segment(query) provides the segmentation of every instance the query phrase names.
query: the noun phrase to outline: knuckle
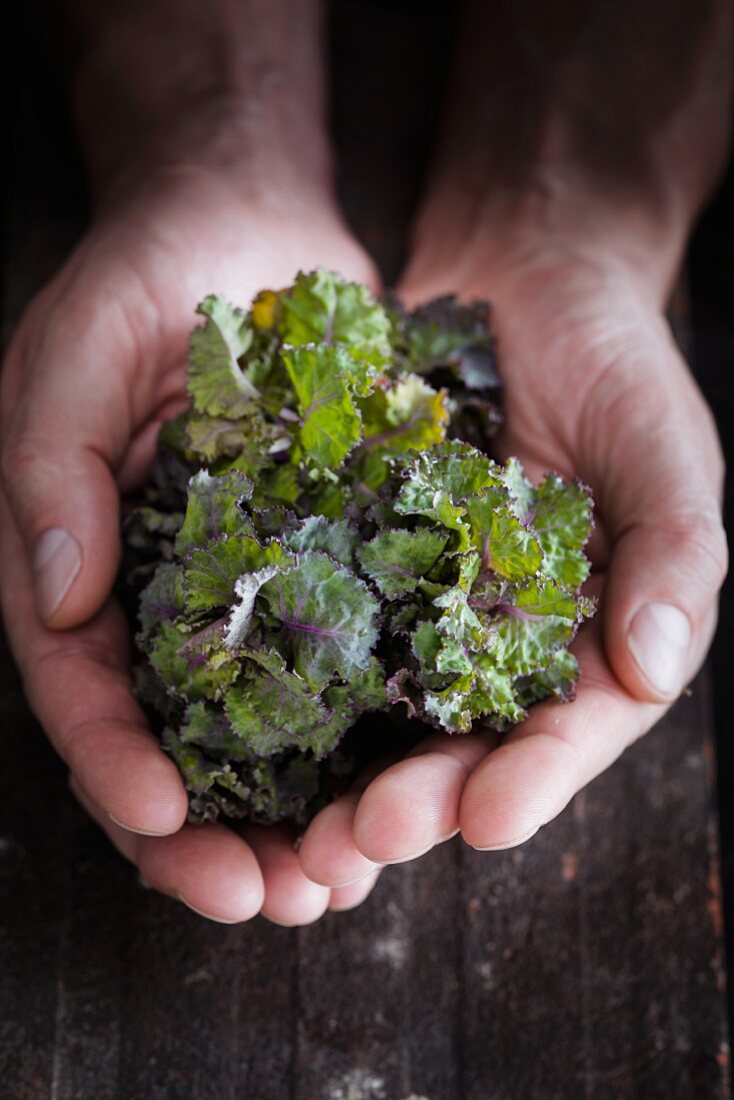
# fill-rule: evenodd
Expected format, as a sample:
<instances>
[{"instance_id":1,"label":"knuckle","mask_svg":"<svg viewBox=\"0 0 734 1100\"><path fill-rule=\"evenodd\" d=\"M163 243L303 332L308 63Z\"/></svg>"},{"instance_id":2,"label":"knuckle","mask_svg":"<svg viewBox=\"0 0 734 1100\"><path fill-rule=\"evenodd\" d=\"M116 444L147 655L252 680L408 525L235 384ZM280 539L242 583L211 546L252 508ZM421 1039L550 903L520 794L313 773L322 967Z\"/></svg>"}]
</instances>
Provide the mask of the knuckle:
<instances>
[{"instance_id":1,"label":"knuckle","mask_svg":"<svg viewBox=\"0 0 734 1100\"><path fill-rule=\"evenodd\" d=\"M569 735L565 731L549 729L544 732L555 753L560 753L566 756L568 763L568 774L582 777L587 775L589 768L588 758L583 742L579 742Z\"/></svg>"},{"instance_id":2,"label":"knuckle","mask_svg":"<svg viewBox=\"0 0 734 1100\"><path fill-rule=\"evenodd\" d=\"M717 515L698 514L694 517L689 517L685 524L675 524L671 530L676 555L691 575L691 579L713 592L720 588L728 572L729 558L727 538L721 521Z\"/></svg>"},{"instance_id":3,"label":"knuckle","mask_svg":"<svg viewBox=\"0 0 734 1100\"><path fill-rule=\"evenodd\" d=\"M0 453L0 473L6 488L12 497L18 486L24 486L35 481L44 463L43 455L39 448L32 439L26 436L10 436L7 440Z\"/></svg>"}]
</instances>

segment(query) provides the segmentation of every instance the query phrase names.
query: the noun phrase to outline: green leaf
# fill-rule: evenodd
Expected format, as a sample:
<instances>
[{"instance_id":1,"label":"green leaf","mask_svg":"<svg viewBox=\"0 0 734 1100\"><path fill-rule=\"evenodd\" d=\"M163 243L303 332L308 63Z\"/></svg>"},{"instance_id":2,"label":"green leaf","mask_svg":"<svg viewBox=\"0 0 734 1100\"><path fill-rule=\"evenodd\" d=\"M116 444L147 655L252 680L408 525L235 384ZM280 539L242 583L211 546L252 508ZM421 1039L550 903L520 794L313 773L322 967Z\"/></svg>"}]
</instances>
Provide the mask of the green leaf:
<instances>
[{"instance_id":1,"label":"green leaf","mask_svg":"<svg viewBox=\"0 0 734 1100\"><path fill-rule=\"evenodd\" d=\"M517 680L515 687L519 704L525 707L553 696L563 702L573 700L575 692L575 685L579 675L579 665L573 654L566 649L558 649L552 655L550 663L544 668Z\"/></svg>"},{"instance_id":2,"label":"green leaf","mask_svg":"<svg viewBox=\"0 0 734 1100\"><path fill-rule=\"evenodd\" d=\"M208 416L232 419L242 416L260 395L245 376L238 362L252 344L252 331L242 310L233 307L221 297L209 296L200 303L196 311L206 318L205 323L194 330L190 343L188 390L196 411Z\"/></svg>"},{"instance_id":3,"label":"green leaf","mask_svg":"<svg viewBox=\"0 0 734 1100\"><path fill-rule=\"evenodd\" d=\"M450 732L468 732L471 728L473 717L469 702L473 680L472 675L466 675L456 680L448 687L440 691L426 691L424 698L424 704L426 715L437 720L440 725Z\"/></svg>"},{"instance_id":4,"label":"green leaf","mask_svg":"<svg viewBox=\"0 0 734 1100\"><path fill-rule=\"evenodd\" d=\"M505 670L497 666L491 654L481 653L474 658L475 671L474 692L472 703L472 712L476 720L483 720L483 724L490 725L501 730L524 719L526 715L524 708L518 703L512 675Z\"/></svg>"},{"instance_id":5,"label":"green leaf","mask_svg":"<svg viewBox=\"0 0 734 1100\"><path fill-rule=\"evenodd\" d=\"M187 611L192 612L207 611L227 607L234 602L236 581L242 576L270 567L285 567L294 557L274 541L264 546L251 536L229 535L210 542L202 549L191 552L187 557L184 578Z\"/></svg>"},{"instance_id":6,"label":"green leaf","mask_svg":"<svg viewBox=\"0 0 734 1100\"><path fill-rule=\"evenodd\" d=\"M411 642L412 650L424 672L430 673L435 671L437 659L442 647L442 639L436 628L435 624L431 619L426 619L421 622L412 635Z\"/></svg>"},{"instance_id":7,"label":"green leaf","mask_svg":"<svg viewBox=\"0 0 734 1100\"><path fill-rule=\"evenodd\" d=\"M538 489L529 519L544 553L544 569L548 576L566 589L575 590L586 580L591 566L582 551L592 530L592 505L589 491L578 482L568 483L557 474L548 473Z\"/></svg>"},{"instance_id":8,"label":"green leaf","mask_svg":"<svg viewBox=\"0 0 734 1100\"><path fill-rule=\"evenodd\" d=\"M222 459L236 459L238 468L252 478L257 478L262 470L272 464L276 455L288 452L293 446L292 426L267 421L256 407L252 406L248 413L236 420L210 417L192 414L188 422L186 432L189 449L199 459L209 464Z\"/></svg>"},{"instance_id":9,"label":"green leaf","mask_svg":"<svg viewBox=\"0 0 734 1100\"><path fill-rule=\"evenodd\" d=\"M394 599L413 591L422 577L429 573L446 546L448 536L440 532L435 532L427 528L419 528L412 532L400 529L384 531L359 549L358 557L363 569L375 583L384 597Z\"/></svg>"},{"instance_id":10,"label":"green leaf","mask_svg":"<svg viewBox=\"0 0 734 1100\"><path fill-rule=\"evenodd\" d=\"M164 563L159 565L152 579L140 595L139 616L143 638L147 639L159 624L168 619L176 618L184 611L183 582L183 571L179 564Z\"/></svg>"},{"instance_id":11,"label":"green leaf","mask_svg":"<svg viewBox=\"0 0 734 1100\"><path fill-rule=\"evenodd\" d=\"M415 374L400 377L392 386L382 386L358 404L364 427L364 439L355 457L358 463L355 474L362 488L374 491L384 483L390 472L389 461L391 457L410 451L429 449L444 440L449 419L446 390L436 391Z\"/></svg>"},{"instance_id":12,"label":"green leaf","mask_svg":"<svg viewBox=\"0 0 734 1100\"><path fill-rule=\"evenodd\" d=\"M531 482L525 477L522 466L518 459L511 457L505 464L501 471L500 477L502 482L509 494L509 507L518 520L523 524L527 523L535 502L535 491Z\"/></svg>"},{"instance_id":13,"label":"green leaf","mask_svg":"<svg viewBox=\"0 0 734 1100\"><path fill-rule=\"evenodd\" d=\"M359 443L361 436L361 419L350 394L344 371L345 352L322 344L287 349L283 351L283 359L298 399L299 410L303 419L300 435L301 444L308 458L319 466L338 468L352 449Z\"/></svg>"},{"instance_id":14,"label":"green leaf","mask_svg":"<svg viewBox=\"0 0 734 1100\"><path fill-rule=\"evenodd\" d=\"M493 387L500 383L492 352L487 325L487 303L475 302L467 305L459 304L453 296L447 296L433 301L398 319L395 326L398 347L403 351L412 369L419 372L426 372L441 366L453 368L461 381L470 389Z\"/></svg>"},{"instance_id":15,"label":"green leaf","mask_svg":"<svg viewBox=\"0 0 734 1100\"><path fill-rule=\"evenodd\" d=\"M522 526L518 519L508 510L498 505L498 498L502 500L502 494L497 490L488 490L484 496L466 500L466 510L471 526L471 542L481 554L482 568L486 571L491 571L511 581L524 580L537 574L543 560L541 548L533 533Z\"/></svg>"},{"instance_id":16,"label":"green leaf","mask_svg":"<svg viewBox=\"0 0 734 1100\"><path fill-rule=\"evenodd\" d=\"M481 621L470 605L469 595L461 586L457 585L433 601L435 607L442 609L443 613L436 624L437 631L443 636L454 639L469 649L476 650L483 648L486 643L486 633Z\"/></svg>"},{"instance_id":17,"label":"green leaf","mask_svg":"<svg viewBox=\"0 0 734 1100\"><path fill-rule=\"evenodd\" d=\"M285 668L284 662L276 655L277 661L268 668L253 666L241 681L227 692L225 699L225 709L235 733L259 756L267 757L290 748L327 751L334 745L321 745L318 738L319 728L327 723L331 715L301 677Z\"/></svg>"},{"instance_id":18,"label":"green leaf","mask_svg":"<svg viewBox=\"0 0 734 1100\"><path fill-rule=\"evenodd\" d=\"M192 549L220 536L242 532L253 533L252 525L240 507L241 503L249 499L252 494L252 482L239 471L233 470L220 477L213 477L205 470L200 470L189 482L186 512L184 522L176 537L175 545L176 553L182 555Z\"/></svg>"},{"instance_id":19,"label":"green leaf","mask_svg":"<svg viewBox=\"0 0 734 1100\"><path fill-rule=\"evenodd\" d=\"M232 725L222 706L200 701L187 705L183 722L179 731L181 744L192 744L204 749L208 755L221 759L235 761L254 760L253 750L234 732Z\"/></svg>"},{"instance_id":20,"label":"green leaf","mask_svg":"<svg viewBox=\"0 0 734 1100\"><path fill-rule=\"evenodd\" d=\"M363 713L378 710L385 706L386 699L384 670L376 658L371 658L367 666L350 677L348 687L349 699L354 718ZM327 691L326 696L328 702L330 697Z\"/></svg>"},{"instance_id":21,"label":"green leaf","mask_svg":"<svg viewBox=\"0 0 734 1100\"><path fill-rule=\"evenodd\" d=\"M436 391L417 375L403 375L391 387L378 389L360 404L365 426L364 451L378 450L384 455L392 455L411 450L427 450L444 440L449 417L446 390Z\"/></svg>"},{"instance_id":22,"label":"green leaf","mask_svg":"<svg viewBox=\"0 0 734 1100\"><path fill-rule=\"evenodd\" d=\"M222 814L230 818L238 818L251 814L253 807L253 788L230 763L210 759L195 745L182 741L173 729L167 728L163 734L164 747L174 760L178 767L190 796L189 803L189 820L199 823L216 820ZM247 768L248 779L252 774L252 769Z\"/></svg>"},{"instance_id":23,"label":"green leaf","mask_svg":"<svg viewBox=\"0 0 734 1100\"><path fill-rule=\"evenodd\" d=\"M314 690L319 690L334 676L348 679L369 666L372 648L377 639L376 623L379 606L363 582L347 569L336 564L325 554L309 551L299 556L297 564L267 582L260 591L267 602L271 613L281 626L282 636L292 660L293 669Z\"/></svg>"},{"instance_id":24,"label":"green leaf","mask_svg":"<svg viewBox=\"0 0 734 1100\"><path fill-rule=\"evenodd\" d=\"M525 675L545 666L549 661L553 651L571 641L584 610L583 604L551 582L533 582L512 593L512 599L497 604L490 628L492 650L498 658L501 665L516 674Z\"/></svg>"},{"instance_id":25,"label":"green leaf","mask_svg":"<svg viewBox=\"0 0 734 1100\"><path fill-rule=\"evenodd\" d=\"M281 505L272 505L265 508L250 507L249 516L261 541L265 541L276 537L285 548L288 537L299 528L301 522L293 511Z\"/></svg>"},{"instance_id":26,"label":"green leaf","mask_svg":"<svg viewBox=\"0 0 734 1100\"><path fill-rule=\"evenodd\" d=\"M240 599L235 605L227 621L224 643L227 649L235 650L244 645L251 629L256 597L264 584L278 574L282 567L275 564L271 564L252 572L245 573L236 580L234 587L235 593Z\"/></svg>"},{"instance_id":27,"label":"green leaf","mask_svg":"<svg viewBox=\"0 0 734 1100\"><path fill-rule=\"evenodd\" d=\"M352 566L359 533L347 519L331 520L323 515L306 516L297 529L287 534L283 539L284 546L298 554L309 550L321 551L344 566Z\"/></svg>"},{"instance_id":28,"label":"green leaf","mask_svg":"<svg viewBox=\"0 0 734 1100\"><path fill-rule=\"evenodd\" d=\"M481 495L488 489L500 487L499 466L471 446L453 441L439 445L403 463L403 484L400 489L395 506L399 512L408 513L430 514L435 513L435 502L439 493L443 493L448 501L455 506L465 502L468 498Z\"/></svg>"},{"instance_id":29,"label":"green leaf","mask_svg":"<svg viewBox=\"0 0 734 1100\"><path fill-rule=\"evenodd\" d=\"M224 690L234 682L240 672L240 665L224 647L222 641L223 622L217 621L193 633L182 620L164 621L153 638L150 648L151 663L165 683L183 698L190 701L219 698Z\"/></svg>"},{"instance_id":30,"label":"green leaf","mask_svg":"<svg viewBox=\"0 0 734 1100\"><path fill-rule=\"evenodd\" d=\"M425 713L450 732L469 732L476 722L502 730L525 717L525 712L516 700L512 676L496 665L490 655L479 654L466 661L465 671L441 691L428 691L425 695Z\"/></svg>"},{"instance_id":31,"label":"green leaf","mask_svg":"<svg viewBox=\"0 0 734 1100\"><path fill-rule=\"evenodd\" d=\"M297 501L301 493L301 487L298 469L292 465L281 465L272 470L265 472L256 483L253 494L253 505L265 506L274 502L292 505Z\"/></svg>"},{"instance_id":32,"label":"green leaf","mask_svg":"<svg viewBox=\"0 0 734 1100\"><path fill-rule=\"evenodd\" d=\"M346 282L336 275L320 268L308 274L299 274L293 287L280 301L282 313L279 332L284 344L295 346L316 343L345 345L353 355L376 366L382 366L389 356L389 322L385 311L364 285Z\"/></svg>"},{"instance_id":33,"label":"green leaf","mask_svg":"<svg viewBox=\"0 0 734 1100\"><path fill-rule=\"evenodd\" d=\"M186 437L188 449L200 459L210 463L223 457L234 457L242 451L247 433L247 423L244 418L237 420L210 417L192 413L186 427Z\"/></svg>"},{"instance_id":34,"label":"green leaf","mask_svg":"<svg viewBox=\"0 0 734 1100\"><path fill-rule=\"evenodd\" d=\"M195 822L215 821L219 816L234 819L245 817L264 824L290 819L295 825L304 826L323 803L320 793L320 764L314 759L297 753L268 760L224 762L208 758L208 751L202 751L192 743L183 743L173 729L167 728L163 734L164 746L178 766L190 795L189 819Z\"/></svg>"}]
</instances>

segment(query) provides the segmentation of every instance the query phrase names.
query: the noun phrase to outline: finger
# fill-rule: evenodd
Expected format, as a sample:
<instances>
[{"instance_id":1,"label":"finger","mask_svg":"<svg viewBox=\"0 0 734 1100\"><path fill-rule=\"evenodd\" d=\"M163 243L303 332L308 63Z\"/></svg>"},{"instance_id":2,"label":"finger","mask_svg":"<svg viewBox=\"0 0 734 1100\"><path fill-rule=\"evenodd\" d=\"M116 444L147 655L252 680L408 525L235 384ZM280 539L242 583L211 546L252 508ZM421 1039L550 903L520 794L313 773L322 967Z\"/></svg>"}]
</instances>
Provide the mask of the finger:
<instances>
[{"instance_id":1,"label":"finger","mask_svg":"<svg viewBox=\"0 0 734 1100\"><path fill-rule=\"evenodd\" d=\"M310 880L304 873L299 862L292 833L285 826L261 826L247 825L241 831L255 853L261 867L264 885L264 897L261 914L275 923L286 926L298 926L312 923L323 915L329 904L331 893L329 889Z\"/></svg>"},{"instance_id":2,"label":"finger","mask_svg":"<svg viewBox=\"0 0 734 1100\"><path fill-rule=\"evenodd\" d=\"M355 908L364 902L376 885L382 869L378 868L367 875L359 881L349 885L332 889L329 910L337 912L344 912Z\"/></svg>"},{"instance_id":3,"label":"finger","mask_svg":"<svg viewBox=\"0 0 734 1100\"><path fill-rule=\"evenodd\" d=\"M570 704L547 702L534 707L528 719L517 728L479 764L467 782L461 799L460 822L462 835L469 845L482 850L501 850L525 842L565 807L575 793L611 764L631 742L648 730L667 708L659 704L641 702L630 697L609 667L602 645L600 624L595 621L582 631L574 647L581 669L576 700Z\"/></svg>"},{"instance_id":4,"label":"finger","mask_svg":"<svg viewBox=\"0 0 734 1100\"><path fill-rule=\"evenodd\" d=\"M119 561L118 493L112 468L121 458L132 429L127 370L120 361L131 342L118 313L104 307L98 315L89 313L93 303L85 303L84 313L72 308L50 321L34 340L20 338L10 351L3 381L3 446L0 454L3 486L32 567L37 610L41 618L54 627L65 628L85 620L99 608L111 589Z\"/></svg>"},{"instance_id":5,"label":"finger","mask_svg":"<svg viewBox=\"0 0 734 1100\"><path fill-rule=\"evenodd\" d=\"M596 440L591 447L613 549L604 604L605 643L612 667L628 691L640 700L669 701L677 696L696 671L710 643L711 612L727 568L727 549L720 511L722 463L712 418L668 335L660 328L639 350L640 361L634 358L609 381L610 395L596 397L600 413L590 420L607 419L607 430L597 424Z\"/></svg>"},{"instance_id":6,"label":"finger","mask_svg":"<svg viewBox=\"0 0 734 1100\"><path fill-rule=\"evenodd\" d=\"M264 894L262 877L255 855L245 842L229 829L219 824L185 825L177 834L163 838L134 836L110 822L104 811L73 777L69 782L74 794L90 815L102 828L124 857L136 864L144 881L158 891L176 898L203 917L222 923L237 923L249 920L260 911Z\"/></svg>"},{"instance_id":7,"label":"finger","mask_svg":"<svg viewBox=\"0 0 734 1100\"><path fill-rule=\"evenodd\" d=\"M344 886L363 880L365 876L374 872L375 864L361 853L354 840L354 819L362 792L351 791L323 809L310 824L304 836L299 852L299 860L304 873L314 882L333 887Z\"/></svg>"},{"instance_id":8,"label":"finger","mask_svg":"<svg viewBox=\"0 0 734 1100\"><path fill-rule=\"evenodd\" d=\"M29 702L55 747L89 793L113 820L136 832L160 836L177 831L186 818L188 804L183 784L174 762L166 756L146 726L144 716L133 697L127 667L130 647L122 611L111 602L87 625L58 634L44 628L34 611L27 566L7 511L0 498L0 554L5 565L0 598L12 648L22 676Z\"/></svg>"},{"instance_id":9,"label":"finger","mask_svg":"<svg viewBox=\"0 0 734 1100\"><path fill-rule=\"evenodd\" d=\"M329 886L346 886L361 880L375 869L375 864L360 852L354 840L354 817L362 794L374 779L400 758L394 754L374 761L364 769L348 791L318 813L308 826L298 849L299 861L306 875L315 882Z\"/></svg>"},{"instance_id":10,"label":"finger","mask_svg":"<svg viewBox=\"0 0 734 1100\"><path fill-rule=\"evenodd\" d=\"M333 887L344 887L362 880L368 875L374 873L375 864L364 856L357 847L354 838L354 820L358 804L362 794L361 790L353 790L327 806L316 816L307 829L298 853L300 864L305 874L314 882Z\"/></svg>"},{"instance_id":11,"label":"finger","mask_svg":"<svg viewBox=\"0 0 734 1100\"><path fill-rule=\"evenodd\" d=\"M376 778L365 791L357 807L354 822L354 841L361 854L375 863L400 863L418 857L459 830L459 808L463 789L471 773L495 739L494 734L473 734L451 738L441 735L431 736L403 760L390 767Z\"/></svg>"}]
</instances>

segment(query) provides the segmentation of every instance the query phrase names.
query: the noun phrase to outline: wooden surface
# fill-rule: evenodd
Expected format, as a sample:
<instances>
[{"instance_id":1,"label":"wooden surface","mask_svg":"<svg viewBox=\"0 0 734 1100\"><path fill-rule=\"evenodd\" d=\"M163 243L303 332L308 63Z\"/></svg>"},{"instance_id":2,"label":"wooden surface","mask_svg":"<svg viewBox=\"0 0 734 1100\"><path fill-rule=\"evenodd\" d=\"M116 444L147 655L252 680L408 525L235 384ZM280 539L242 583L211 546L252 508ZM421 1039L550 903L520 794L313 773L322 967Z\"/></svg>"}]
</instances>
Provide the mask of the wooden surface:
<instances>
[{"instance_id":1,"label":"wooden surface","mask_svg":"<svg viewBox=\"0 0 734 1100\"><path fill-rule=\"evenodd\" d=\"M26 708L12 662L0 653L0 1096L12 1100L222 1100L481 1100L661 1098L718 1100L729 1095L709 692L705 674L658 727L528 844L508 853L476 854L454 840L413 864L388 869L367 904L351 914L329 915L315 927L293 932L257 920L243 927L214 926L146 888L71 800L62 768ZM57 264L79 229L81 208L76 170L54 114L25 91L20 97L4 274L6 331L31 293ZM389 211L370 211L364 231L379 246ZM353 213L366 201L352 185Z\"/></svg>"}]
</instances>

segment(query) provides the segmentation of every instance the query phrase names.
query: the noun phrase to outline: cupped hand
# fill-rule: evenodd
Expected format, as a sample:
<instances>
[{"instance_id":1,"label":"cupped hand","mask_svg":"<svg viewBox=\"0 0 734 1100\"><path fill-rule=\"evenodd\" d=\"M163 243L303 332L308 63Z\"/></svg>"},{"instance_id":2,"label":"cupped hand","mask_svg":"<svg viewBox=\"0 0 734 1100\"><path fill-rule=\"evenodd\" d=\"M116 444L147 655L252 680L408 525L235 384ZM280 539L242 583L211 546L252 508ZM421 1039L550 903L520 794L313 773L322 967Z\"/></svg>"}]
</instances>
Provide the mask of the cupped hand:
<instances>
[{"instance_id":1,"label":"cupped hand","mask_svg":"<svg viewBox=\"0 0 734 1100\"><path fill-rule=\"evenodd\" d=\"M540 248L522 262L485 272L480 265L453 285L465 298L491 297L505 390L505 425L497 443L501 456L518 455L532 479L551 469L589 484L595 497L597 526L589 548L594 567L588 590L601 597L597 619L583 628L573 647L582 670L573 704L543 703L503 740L488 732L456 737L431 736L407 757L320 814L308 830L300 851L301 865L314 881L332 886L373 871L376 865L411 860L458 831L475 848L494 851L523 843L560 812L572 797L654 724L695 675L707 651L715 625L718 591L726 571L727 553L720 512L723 467L713 420L670 333L662 309L663 291L645 282L645 274L601 248L582 255L563 248ZM410 301L421 301L452 286L410 284L403 291Z\"/></svg>"},{"instance_id":2,"label":"cupped hand","mask_svg":"<svg viewBox=\"0 0 734 1100\"><path fill-rule=\"evenodd\" d=\"M176 768L160 749L132 695L129 677L130 642L122 613L109 596L119 563L119 497L144 479L161 422L185 405L184 374L187 342L197 302L207 293L221 293L244 304L262 287L288 285L297 269L323 264L359 281L374 282L373 268L328 201L301 186L294 196L258 189L197 166L169 167L128 183L123 196L104 207L62 270L27 308L8 352L2 379L2 495L0 596L9 637L32 707L70 770L74 793L149 884L219 921L241 921L260 911L282 924L312 921L327 908L348 908L368 893L375 876L336 892L310 882L300 869L291 836L284 830L248 829L244 839L222 825L186 826L187 798Z\"/></svg>"}]
</instances>

